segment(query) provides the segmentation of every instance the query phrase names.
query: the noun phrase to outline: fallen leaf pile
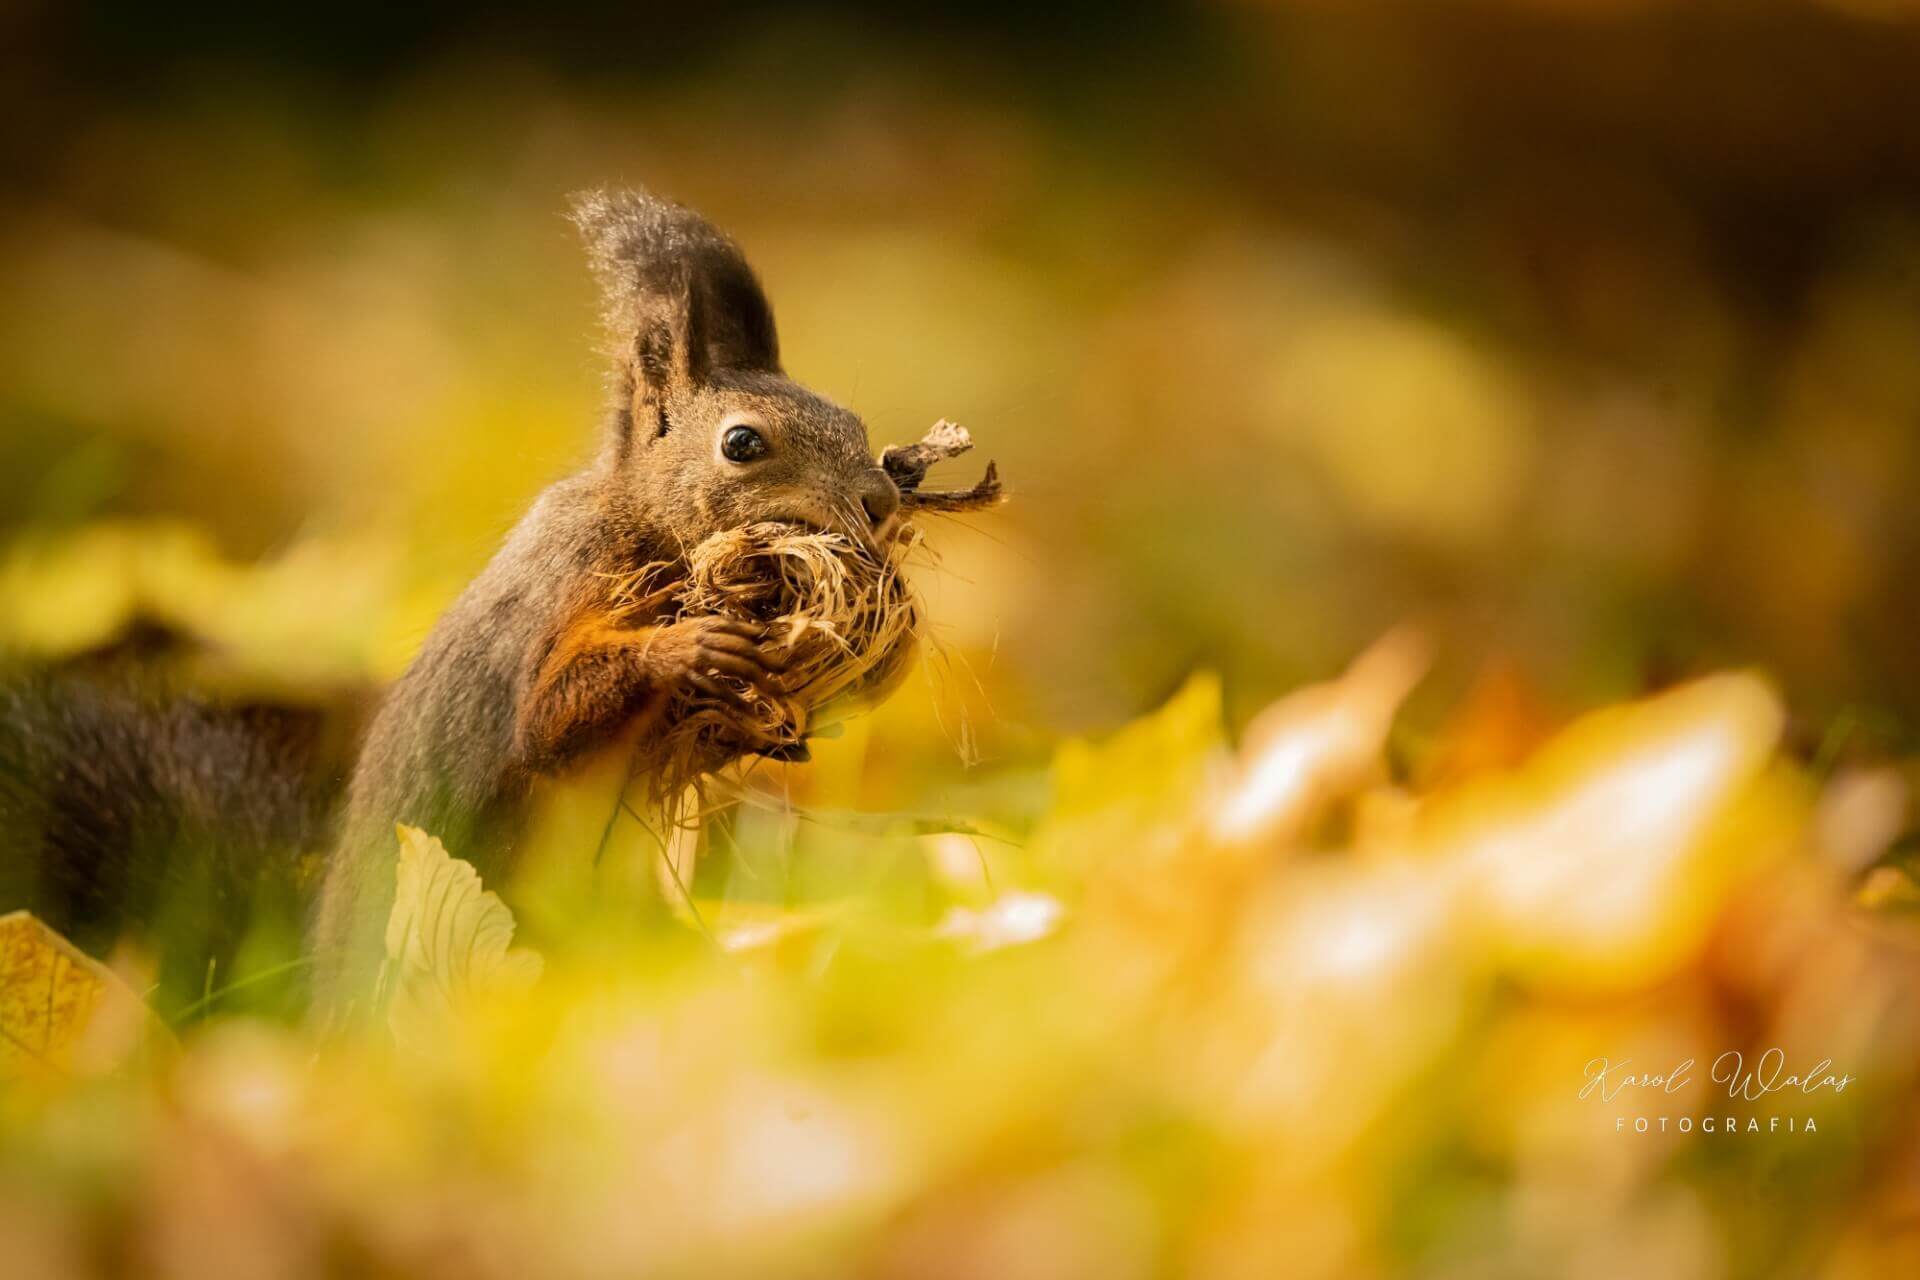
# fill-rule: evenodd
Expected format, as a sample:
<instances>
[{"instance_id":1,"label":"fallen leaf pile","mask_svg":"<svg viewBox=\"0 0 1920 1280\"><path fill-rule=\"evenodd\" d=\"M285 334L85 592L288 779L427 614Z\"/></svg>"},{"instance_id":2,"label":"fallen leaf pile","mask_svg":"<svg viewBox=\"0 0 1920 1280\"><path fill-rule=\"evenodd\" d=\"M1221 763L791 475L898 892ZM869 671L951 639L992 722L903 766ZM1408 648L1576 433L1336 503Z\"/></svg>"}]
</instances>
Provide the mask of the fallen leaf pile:
<instances>
[{"instance_id":1,"label":"fallen leaf pile","mask_svg":"<svg viewBox=\"0 0 1920 1280\"><path fill-rule=\"evenodd\" d=\"M1387 742L1427 657L1418 637L1396 632L1330 682L1296 692L1229 737L1217 680L1199 675L1159 710L1105 738L1060 746L1039 818L1007 838L905 822L832 837L926 867L913 899L717 900L693 883L679 918L582 897L572 918L540 902L545 967L513 944L513 918L452 848L403 828L390 947L391 1027L324 1042L303 1029L215 1018L192 1030L176 1062L62 1083L2 1112L0 1246L50 1280L93 1275L104 1256L162 1275L218 1274L229 1256L279 1275L354 1271L463 1277L705 1275L1368 1277L1393 1275L1756 1276L1885 1277L1920 1271L1920 915L1906 852L1903 767L1826 777L1784 754L1781 698L1755 674L1725 673L1556 725L1530 711L1525 735L1474 728L1392 760ZM5 1028L44 1055L76 1043L69 1015L30 1016L98 1001L105 976L55 943L31 938L6 945ZM1772 1061L1796 1083L1771 1091L1740 1082Z\"/></svg>"}]
</instances>

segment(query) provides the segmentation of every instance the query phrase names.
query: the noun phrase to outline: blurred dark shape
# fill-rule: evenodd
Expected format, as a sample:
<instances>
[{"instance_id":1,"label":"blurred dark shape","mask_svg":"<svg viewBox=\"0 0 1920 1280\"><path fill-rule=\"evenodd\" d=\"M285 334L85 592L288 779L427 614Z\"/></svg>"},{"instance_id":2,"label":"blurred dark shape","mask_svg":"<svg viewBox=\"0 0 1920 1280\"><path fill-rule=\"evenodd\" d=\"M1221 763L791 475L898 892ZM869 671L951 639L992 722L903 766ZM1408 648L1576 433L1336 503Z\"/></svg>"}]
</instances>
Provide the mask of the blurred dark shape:
<instances>
[{"instance_id":1,"label":"blurred dark shape","mask_svg":"<svg viewBox=\"0 0 1920 1280\"><path fill-rule=\"evenodd\" d=\"M236 971L244 944L265 936L277 959L289 958L302 935L315 859L324 847L349 741L339 717L318 709L166 692L156 681L155 662L183 643L157 626L134 627L111 651L83 655L59 670L13 675L0 685L0 912L25 908L84 949L102 957L131 944L157 967L153 1006L168 1018L208 1012L208 994L248 976ZM290 1011L298 1005L299 975L288 971L273 990L253 990L250 999Z\"/></svg>"}]
</instances>

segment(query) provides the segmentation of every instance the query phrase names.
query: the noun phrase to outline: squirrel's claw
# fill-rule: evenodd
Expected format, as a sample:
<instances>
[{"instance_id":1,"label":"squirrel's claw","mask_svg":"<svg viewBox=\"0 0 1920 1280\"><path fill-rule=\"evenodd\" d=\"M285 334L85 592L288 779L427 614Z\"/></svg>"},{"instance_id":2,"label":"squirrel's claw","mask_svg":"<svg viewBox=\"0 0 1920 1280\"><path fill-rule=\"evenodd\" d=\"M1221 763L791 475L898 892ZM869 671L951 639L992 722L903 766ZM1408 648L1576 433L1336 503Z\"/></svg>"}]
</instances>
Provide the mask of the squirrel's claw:
<instances>
[{"instance_id":1,"label":"squirrel's claw","mask_svg":"<svg viewBox=\"0 0 1920 1280\"><path fill-rule=\"evenodd\" d=\"M687 685L704 695L744 713L751 713L753 709L752 703L742 694L715 677L697 672L687 674L684 678Z\"/></svg>"}]
</instances>

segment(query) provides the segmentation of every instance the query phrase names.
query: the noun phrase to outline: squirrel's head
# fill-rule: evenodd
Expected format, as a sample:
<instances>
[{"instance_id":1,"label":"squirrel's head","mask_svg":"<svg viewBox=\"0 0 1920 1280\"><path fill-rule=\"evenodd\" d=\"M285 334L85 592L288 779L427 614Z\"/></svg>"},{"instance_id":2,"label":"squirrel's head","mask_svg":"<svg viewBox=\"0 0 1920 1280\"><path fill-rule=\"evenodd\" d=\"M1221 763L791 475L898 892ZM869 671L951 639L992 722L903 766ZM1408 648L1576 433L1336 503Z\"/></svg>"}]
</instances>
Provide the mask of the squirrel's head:
<instances>
[{"instance_id":1,"label":"squirrel's head","mask_svg":"<svg viewBox=\"0 0 1920 1280\"><path fill-rule=\"evenodd\" d=\"M780 367L773 312L753 272L734 243L689 209L638 191L593 191L576 197L572 208L604 295L606 328L613 347L615 393L605 459L644 513L686 548L714 533L762 520L785 520L839 532L869 544L888 533L900 505L899 491L872 455L861 419L788 378Z\"/></svg>"}]
</instances>

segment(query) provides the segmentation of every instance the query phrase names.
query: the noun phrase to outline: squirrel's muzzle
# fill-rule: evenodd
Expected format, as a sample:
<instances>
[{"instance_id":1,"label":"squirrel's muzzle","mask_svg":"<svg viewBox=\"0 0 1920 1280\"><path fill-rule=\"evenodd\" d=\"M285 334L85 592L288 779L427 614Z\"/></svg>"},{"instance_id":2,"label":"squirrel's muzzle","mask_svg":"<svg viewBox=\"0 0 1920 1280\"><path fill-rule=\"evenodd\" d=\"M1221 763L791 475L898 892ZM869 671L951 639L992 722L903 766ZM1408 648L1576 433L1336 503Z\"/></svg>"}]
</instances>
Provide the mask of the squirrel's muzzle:
<instances>
[{"instance_id":1,"label":"squirrel's muzzle","mask_svg":"<svg viewBox=\"0 0 1920 1280\"><path fill-rule=\"evenodd\" d=\"M875 529L882 529L898 512L901 505L900 493L893 480L877 466L866 473L859 490L860 504L866 516Z\"/></svg>"}]
</instances>

